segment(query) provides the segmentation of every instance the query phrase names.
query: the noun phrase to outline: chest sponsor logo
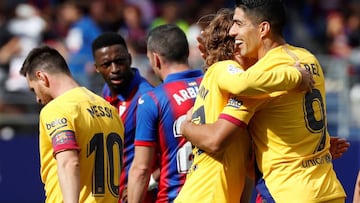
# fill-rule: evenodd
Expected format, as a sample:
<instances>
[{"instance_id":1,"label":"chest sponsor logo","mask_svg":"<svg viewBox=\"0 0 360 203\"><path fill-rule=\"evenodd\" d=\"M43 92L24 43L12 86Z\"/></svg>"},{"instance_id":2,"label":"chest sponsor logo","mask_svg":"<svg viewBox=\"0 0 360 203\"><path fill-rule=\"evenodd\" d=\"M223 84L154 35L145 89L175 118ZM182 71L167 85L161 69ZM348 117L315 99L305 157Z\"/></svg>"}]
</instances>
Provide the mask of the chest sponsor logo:
<instances>
[{"instance_id":1,"label":"chest sponsor logo","mask_svg":"<svg viewBox=\"0 0 360 203\"><path fill-rule=\"evenodd\" d=\"M315 157L311 159L307 159L302 161L302 167L305 168L309 168L315 166L324 164L328 164L332 162L331 154L329 153L328 153L324 155L319 157Z\"/></svg>"}]
</instances>

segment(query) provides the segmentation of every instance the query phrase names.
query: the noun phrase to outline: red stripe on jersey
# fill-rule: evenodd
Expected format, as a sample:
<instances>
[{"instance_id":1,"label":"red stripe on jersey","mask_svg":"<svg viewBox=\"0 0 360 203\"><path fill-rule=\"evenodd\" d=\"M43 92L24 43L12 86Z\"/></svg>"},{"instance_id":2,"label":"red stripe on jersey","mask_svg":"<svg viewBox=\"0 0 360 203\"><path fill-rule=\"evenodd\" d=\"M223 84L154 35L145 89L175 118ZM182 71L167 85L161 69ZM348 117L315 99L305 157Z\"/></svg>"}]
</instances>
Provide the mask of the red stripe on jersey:
<instances>
[{"instance_id":1,"label":"red stripe on jersey","mask_svg":"<svg viewBox=\"0 0 360 203\"><path fill-rule=\"evenodd\" d=\"M222 119L226 120L242 128L246 128L247 126L247 124L236 118L226 114L220 114L219 118Z\"/></svg>"},{"instance_id":2,"label":"red stripe on jersey","mask_svg":"<svg viewBox=\"0 0 360 203\"><path fill-rule=\"evenodd\" d=\"M152 147L156 147L157 143L156 145L156 142L152 142L140 141L135 141L134 144L136 146L141 146Z\"/></svg>"}]
</instances>

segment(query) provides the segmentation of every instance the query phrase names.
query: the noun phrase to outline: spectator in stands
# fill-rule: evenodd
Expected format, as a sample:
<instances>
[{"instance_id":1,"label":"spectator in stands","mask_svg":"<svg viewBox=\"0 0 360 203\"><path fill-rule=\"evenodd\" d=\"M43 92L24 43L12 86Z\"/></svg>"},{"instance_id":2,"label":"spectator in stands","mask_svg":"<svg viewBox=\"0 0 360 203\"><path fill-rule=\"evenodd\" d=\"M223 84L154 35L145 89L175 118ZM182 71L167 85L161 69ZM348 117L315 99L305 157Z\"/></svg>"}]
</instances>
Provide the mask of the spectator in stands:
<instances>
[{"instance_id":1,"label":"spectator in stands","mask_svg":"<svg viewBox=\"0 0 360 203\"><path fill-rule=\"evenodd\" d=\"M175 0L172 0L164 2L163 3L160 9L161 15L156 18L153 20L150 26L151 29L160 25L167 24L175 24L179 27L187 34L188 29L189 25L187 21L183 19L182 15L182 11L181 9L183 8L179 2Z\"/></svg>"},{"instance_id":2,"label":"spectator in stands","mask_svg":"<svg viewBox=\"0 0 360 203\"><path fill-rule=\"evenodd\" d=\"M15 14L17 15L8 22L8 29L13 35L18 37L19 41L20 48L19 52L11 57L10 61L10 65L9 76L6 82L5 86L8 91L16 91L27 90L26 80L19 73L19 69L26 56L30 51L32 49L38 46L42 43L42 34L45 30L46 24L45 20L41 16L40 11L35 7L29 4L24 3L16 5Z\"/></svg>"},{"instance_id":3,"label":"spectator in stands","mask_svg":"<svg viewBox=\"0 0 360 203\"><path fill-rule=\"evenodd\" d=\"M347 59L349 56L351 52L352 47L349 45L349 41L347 33L346 22L346 20L344 16L341 12L331 12L327 17L327 24L326 22L327 27L326 34L328 41L328 47L329 53L333 56L338 57L343 59Z\"/></svg>"},{"instance_id":4,"label":"spectator in stands","mask_svg":"<svg viewBox=\"0 0 360 203\"><path fill-rule=\"evenodd\" d=\"M100 0L91 0L89 4L89 11L88 13L81 9L79 5L74 2L66 2L74 8L72 9L76 9L76 19L69 31L66 37L66 41L65 42L69 52L68 59L69 66L72 73L74 77L80 84L80 85L88 87L90 89L95 91L95 87L93 87L90 79L95 70L94 69L91 49L91 45L92 41L102 33L102 29L100 26L101 20L104 16L105 12L104 2Z\"/></svg>"},{"instance_id":5,"label":"spectator in stands","mask_svg":"<svg viewBox=\"0 0 360 203\"><path fill-rule=\"evenodd\" d=\"M141 11L139 7L135 4L126 4L123 9L123 23L119 29L119 33L123 36L127 43L129 51L132 56L132 62L135 67L139 67L140 74L149 80L153 85L157 85L159 82L150 66L150 65L146 56L146 35L148 27L143 20Z\"/></svg>"},{"instance_id":6,"label":"spectator in stands","mask_svg":"<svg viewBox=\"0 0 360 203\"><path fill-rule=\"evenodd\" d=\"M11 58L18 54L21 50L21 47L19 37L16 36L10 33L7 28L6 16L4 15L5 11L0 11L0 67L0 113L8 112L9 113L22 113L22 110L15 105L11 104L10 101L6 101L5 94L8 91L5 87L5 82L8 77L9 71L9 65Z\"/></svg>"}]
</instances>

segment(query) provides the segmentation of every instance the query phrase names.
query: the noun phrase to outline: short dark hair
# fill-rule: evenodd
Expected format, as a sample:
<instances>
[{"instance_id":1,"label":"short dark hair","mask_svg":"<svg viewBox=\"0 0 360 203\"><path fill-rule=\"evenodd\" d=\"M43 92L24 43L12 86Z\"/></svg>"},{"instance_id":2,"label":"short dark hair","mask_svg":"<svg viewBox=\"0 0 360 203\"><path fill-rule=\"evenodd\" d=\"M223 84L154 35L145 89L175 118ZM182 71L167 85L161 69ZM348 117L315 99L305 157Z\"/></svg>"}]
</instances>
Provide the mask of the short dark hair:
<instances>
[{"instance_id":1,"label":"short dark hair","mask_svg":"<svg viewBox=\"0 0 360 203\"><path fill-rule=\"evenodd\" d=\"M280 35L282 36L282 32L284 27L286 23L286 15L284 7L282 0L236 0L236 7L242 8L244 11L249 17L254 24L258 24L264 21L266 21L270 23L272 32L275 34Z\"/></svg>"},{"instance_id":2,"label":"short dark hair","mask_svg":"<svg viewBox=\"0 0 360 203\"><path fill-rule=\"evenodd\" d=\"M121 45L127 50L128 50L126 42L123 37L119 34L115 32L104 32L95 39L92 43L92 49L93 57L95 52L95 51L101 48L114 45Z\"/></svg>"},{"instance_id":3,"label":"short dark hair","mask_svg":"<svg viewBox=\"0 0 360 203\"><path fill-rule=\"evenodd\" d=\"M181 63L187 63L189 54L189 48L188 41L185 34L177 25L171 24L165 24L154 28L148 33L147 38L147 50L151 52L156 52L167 60L169 61Z\"/></svg>"},{"instance_id":4,"label":"short dark hair","mask_svg":"<svg viewBox=\"0 0 360 203\"><path fill-rule=\"evenodd\" d=\"M42 47L35 48L31 50L24 61L19 73L26 77L28 74L28 77L32 80L36 78L35 73L36 70L44 70L50 73L63 73L69 75L71 75L69 68L63 56L55 49L48 46L40 46Z\"/></svg>"}]
</instances>

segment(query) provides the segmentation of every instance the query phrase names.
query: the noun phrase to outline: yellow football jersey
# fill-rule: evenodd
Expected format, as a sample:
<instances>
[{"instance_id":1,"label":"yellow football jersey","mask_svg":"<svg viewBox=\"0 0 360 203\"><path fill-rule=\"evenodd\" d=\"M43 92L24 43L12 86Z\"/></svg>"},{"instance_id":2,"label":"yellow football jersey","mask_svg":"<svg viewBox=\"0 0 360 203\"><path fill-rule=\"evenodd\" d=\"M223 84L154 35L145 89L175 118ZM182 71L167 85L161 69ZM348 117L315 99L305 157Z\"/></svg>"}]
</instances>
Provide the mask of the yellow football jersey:
<instances>
[{"instance_id":1,"label":"yellow football jersey","mask_svg":"<svg viewBox=\"0 0 360 203\"><path fill-rule=\"evenodd\" d=\"M40 131L39 146L40 150L41 172L41 176L42 180L45 185L46 197L46 202L56 203L63 202L63 199L57 174L57 164L54 155L64 150L74 149L79 151L80 167L80 185L81 189L79 202L117 202L119 196L118 192L119 182L118 182L122 164L123 135L124 131L123 125L117 113L116 109L102 98L83 87L79 87L71 90L56 98L41 109L39 127Z\"/></svg>"},{"instance_id":2,"label":"yellow football jersey","mask_svg":"<svg viewBox=\"0 0 360 203\"><path fill-rule=\"evenodd\" d=\"M246 172L250 155L250 139L246 132L232 137L232 141L223 152L215 154L211 154L203 151L197 148L193 149L194 159L191 168L184 185L175 201L178 203L198 202L215 203L223 202L232 203L239 203L244 184ZM228 100L229 93L218 86L220 78L225 75L231 76L244 72L237 63L233 61L223 61L214 64L207 70L200 85L193 112L193 121L200 124L215 122Z\"/></svg>"},{"instance_id":3,"label":"yellow football jersey","mask_svg":"<svg viewBox=\"0 0 360 203\"><path fill-rule=\"evenodd\" d=\"M284 45L271 50L247 71L267 71L290 66L297 60L301 61L301 66L309 70L315 78L315 86L311 92L307 93L294 90L270 93L267 97L259 99L253 98L240 98L237 102L242 104L236 110L228 105L221 115L233 115L241 121L248 124L249 132L254 141L257 166L259 170L257 188L263 198L268 202L321 202L346 197L345 193L333 169L332 161L329 149L330 145L326 117L326 103L323 71L317 59L310 53L304 49L288 45Z\"/></svg>"}]
</instances>

